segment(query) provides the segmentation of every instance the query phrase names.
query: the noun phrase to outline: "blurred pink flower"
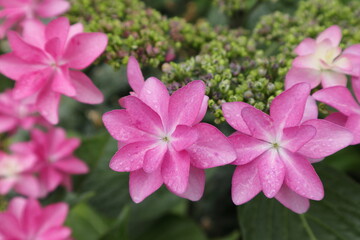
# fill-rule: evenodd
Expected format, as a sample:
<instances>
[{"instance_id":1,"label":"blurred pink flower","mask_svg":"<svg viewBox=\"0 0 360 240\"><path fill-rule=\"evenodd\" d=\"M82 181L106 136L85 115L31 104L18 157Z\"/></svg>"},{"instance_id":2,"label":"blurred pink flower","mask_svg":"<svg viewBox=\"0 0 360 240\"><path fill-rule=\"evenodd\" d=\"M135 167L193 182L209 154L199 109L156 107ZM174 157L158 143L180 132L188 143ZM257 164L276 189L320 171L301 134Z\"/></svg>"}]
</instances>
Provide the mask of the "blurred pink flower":
<instances>
[{"instance_id":1,"label":"blurred pink flower","mask_svg":"<svg viewBox=\"0 0 360 240\"><path fill-rule=\"evenodd\" d=\"M32 172L36 159L33 155L29 154L16 154L10 155L0 151L0 195L4 195L8 193L12 188L18 193L22 194L26 196L35 198L39 196L40 192L39 183L37 179Z\"/></svg>"},{"instance_id":2,"label":"blurred pink flower","mask_svg":"<svg viewBox=\"0 0 360 240\"><path fill-rule=\"evenodd\" d=\"M5 132L15 132L18 128L22 128L28 130L32 128L36 124L48 125L49 123L42 117L38 114L34 105L31 98L20 100L14 98L13 90L6 90L5 92L0 94L0 133Z\"/></svg>"},{"instance_id":3,"label":"blurred pink flower","mask_svg":"<svg viewBox=\"0 0 360 240\"><path fill-rule=\"evenodd\" d=\"M130 194L134 202L139 203L159 188L164 183L171 192L185 198L195 201L199 200L203 194L205 182L205 173L203 169L227 164L235 160L236 155L228 139L215 127L205 123L199 123L204 116L203 105L205 86L202 81L194 81L175 92L170 96L164 84L156 78L149 78L144 83L142 78L138 78L135 86L129 77L129 81L137 96L130 96L120 99L120 104L127 109L121 110L114 110L104 114L103 119L105 126L113 137L119 141L119 149L110 162L111 170L122 172L130 172ZM130 72L128 67L128 75L141 74L141 71Z\"/></svg>"},{"instance_id":4,"label":"blurred pink flower","mask_svg":"<svg viewBox=\"0 0 360 240\"><path fill-rule=\"evenodd\" d=\"M360 144L360 105L356 101L348 88L340 86L336 86L334 87L328 88L320 90L313 94L313 97L317 100L329 105L334 108L341 112L339 113L335 113L331 115L326 119L347 128L354 134L354 138L352 144ZM358 100L360 95L357 95Z\"/></svg>"},{"instance_id":5,"label":"blurred pink flower","mask_svg":"<svg viewBox=\"0 0 360 240\"><path fill-rule=\"evenodd\" d=\"M69 2L65 0L0 0L0 19L2 19L2 23L0 26L0 38L3 38L9 29L15 26L21 26L24 21L31 19L44 18L48 18L55 17L62 14L68 10L70 6Z\"/></svg>"},{"instance_id":6,"label":"blurred pink flower","mask_svg":"<svg viewBox=\"0 0 360 240\"><path fill-rule=\"evenodd\" d=\"M36 240L68 240L71 234L71 229L67 227L63 226L68 213L68 205L65 203L60 203L52 204L42 208L38 201L31 199L27 199L16 197L10 201L8 208L5 212L0 213L0 239L9 240L23 240L27 239Z\"/></svg>"},{"instance_id":7,"label":"blurred pink flower","mask_svg":"<svg viewBox=\"0 0 360 240\"><path fill-rule=\"evenodd\" d=\"M103 101L103 95L86 75L78 70L88 67L104 50L107 44L107 36L103 33L83 33L83 27L80 23L70 26L68 18L62 17L52 21L46 26L37 21L27 21L24 25L23 37L20 37L16 32L10 31L8 34L9 43L13 52L0 56L0 71L6 76L16 81L14 92L15 99L23 99L29 97L34 98L35 105L40 114L45 117L48 121L54 124L58 123L58 107L61 94L66 95L84 103L95 104Z\"/></svg>"},{"instance_id":8,"label":"blurred pink flower","mask_svg":"<svg viewBox=\"0 0 360 240\"><path fill-rule=\"evenodd\" d=\"M29 142L17 143L11 146L11 150L17 153L30 153L35 155L37 159L35 170L33 170L39 174L39 180L41 188L41 197L43 197L49 192L53 191L61 184L65 186L69 191L72 188L71 175L78 174L84 174L89 171L87 165L82 161L73 155L74 150L81 144L78 138L66 138L66 134L64 130L60 128L53 128L47 132L43 132L35 128L31 133L31 141Z\"/></svg>"},{"instance_id":9,"label":"blurred pink flower","mask_svg":"<svg viewBox=\"0 0 360 240\"><path fill-rule=\"evenodd\" d=\"M353 136L347 129L325 120L314 119L303 121L305 107L310 91L310 86L306 82L295 85L275 98L270 107L270 116L255 108L243 102L233 102L223 104L223 112L228 123L238 131L229 137L237 152L237 159L233 164L238 165L234 173L232 183L232 197L235 204L242 204L250 200L261 191L269 198L275 198L285 206L298 213L306 212L309 207L309 199L321 200L324 195L322 183L311 164L347 146L351 143Z\"/></svg>"},{"instance_id":10,"label":"blurred pink flower","mask_svg":"<svg viewBox=\"0 0 360 240\"><path fill-rule=\"evenodd\" d=\"M321 33L319 35L316 39L306 38L296 47L295 52L298 56L293 60L292 67L286 75L285 87L287 89L296 84L302 82L306 82L310 84L313 89L321 83L323 88L334 86L346 86L347 81L346 74L352 74L352 67L351 60L346 53L341 54L342 50L339 46L342 37L341 30L338 26L335 25L328 28Z\"/></svg>"}]
</instances>

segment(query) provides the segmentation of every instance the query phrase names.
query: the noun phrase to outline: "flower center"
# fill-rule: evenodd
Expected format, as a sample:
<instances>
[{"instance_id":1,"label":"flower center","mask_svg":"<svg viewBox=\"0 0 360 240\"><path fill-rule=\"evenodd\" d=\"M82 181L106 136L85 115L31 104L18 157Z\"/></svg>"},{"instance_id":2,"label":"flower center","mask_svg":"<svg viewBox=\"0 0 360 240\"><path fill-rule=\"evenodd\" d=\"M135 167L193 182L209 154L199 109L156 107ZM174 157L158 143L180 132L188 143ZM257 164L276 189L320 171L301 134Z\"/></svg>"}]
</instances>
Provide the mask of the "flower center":
<instances>
[{"instance_id":1,"label":"flower center","mask_svg":"<svg viewBox=\"0 0 360 240\"><path fill-rule=\"evenodd\" d=\"M1 165L0 163L0 177L8 178L15 177L17 176L20 171L18 164L14 159L9 157L4 160L3 161Z\"/></svg>"},{"instance_id":2,"label":"flower center","mask_svg":"<svg viewBox=\"0 0 360 240\"><path fill-rule=\"evenodd\" d=\"M280 144L276 142L275 143L271 143L272 147L273 148L277 150L280 148Z\"/></svg>"},{"instance_id":3,"label":"flower center","mask_svg":"<svg viewBox=\"0 0 360 240\"><path fill-rule=\"evenodd\" d=\"M170 141L170 137L166 136L165 136L161 138L161 140L167 143L171 142Z\"/></svg>"}]
</instances>

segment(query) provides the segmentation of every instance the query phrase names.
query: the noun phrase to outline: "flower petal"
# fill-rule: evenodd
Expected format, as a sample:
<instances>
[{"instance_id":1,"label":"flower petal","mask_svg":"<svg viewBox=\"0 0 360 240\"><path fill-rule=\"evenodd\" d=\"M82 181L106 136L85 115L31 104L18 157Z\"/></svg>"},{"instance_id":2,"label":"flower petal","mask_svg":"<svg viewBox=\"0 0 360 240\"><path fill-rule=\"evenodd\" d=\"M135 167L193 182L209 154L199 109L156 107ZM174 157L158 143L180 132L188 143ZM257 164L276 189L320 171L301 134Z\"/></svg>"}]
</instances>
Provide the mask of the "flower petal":
<instances>
[{"instance_id":1,"label":"flower petal","mask_svg":"<svg viewBox=\"0 0 360 240\"><path fill-rule=\"evenodd\" d=\"M359 101L360 99L360 78L356 77L352 77L351 84L352 82L352 88L357 100Z\"/></svg>"},{"instance_id":2,"label":"flower petal","mask_svg":"<svg viewBox=\"0 0 360 240\"><path fill-rule=\"evenodd\" d=\"M40 93L37 98L36 104L39 111L42 116L51 123L53 124L57 124L58 122L58 110L60 99L60 94L49 90L50 89L43 89Z\"/></svg>"},{"instance_id":3,"label":"flower petal","mask_svg":"<svg viewBox=\"0 0 360 240\"><path fill-rule=\"evenodd\" d=\"M161 119L159 115L151 108L136 97L132 96L128 96L120 99L121 105L126 108L126 110L130 117L133 123L137 128L146 132L151 133L160 137L163 133L163 127Z\"/></svg>"},{"instance_id":4,"label":"flower petal","mask_svg":"<svg viewBox=\"0 0 360 240\"><path fill-rule=\"evenodd\" d=\"M125 110L114 110L104 114L102 119L106 128L113 138L119 141L128 143L152 139L149 134L145 132L140 130L133 125L129 115Z\"/></svg>"},{"instance_id":5,"label":"flower petal","mask_svg":"<svg viewBox=\"0 0 360 240\"><path fill-rule=\"evenodd\" d=\"M139 65L137 61L134 57L131 56L129 59L127 67L127 78L129 83L131 87L134 91L135 93L140 94L141 91L144 84L144 78Z\"/></svg>"},{"instance_id":6,"label":"flower petal","mask_svg":"<svg viewBox=\"0 0 360 240\"><path fill-rule=\"evenodd\" d=\"M271 142L274 140L275 132L274 124L272 120L268 115L261 111L253 107L246 107L241 111L241 115L243 119L247 125L250 131L252 136L255 138L269 142Z\"/></svg>"},{"instance_id":7,"label":"flower petal","mask_svg":"<svg viewBox=\"0 0 360 240\"><path fill-rule=\"evenodd\" d=\"M295 48L294 52L298 55L302 56L314 53L316 49L316 41L314 39L310 38L306 38Z\"/></svg>"},{"instance_id":8,"label":"flower petal","mask_svg":"<svg viewBox=\"0 0 360 240\"><path fill-rule=\"evenodd\" d=\"M322 158L330 155L338 151L352 143L353 138L353 134L345 128L333 123L323 120L318 119L316 120L310 120L302 124L305 125L309 125L315 127L317 131L315 137L305 144L298 152L301 154L310 158Z\"/></svg>"},{"instance_id":9,"label":"flower petal","mask_svg":"<svg viewBox=\"0 0 360 240\"><path fill-rule=\"evenodd\" d=\"M74 36L69 42L66 48L63 58L68 61L68 65L72 68L81 70L89 66L105 49L107 45L107 38L106 34L102 33L81 33Z\"/></svg>"},{"instance_id":10,"label":"flower petal","mask_svg":"<svg viewBox=\"0 0 360 240\"><path fill-rule=\"evenodd\" d=\"M185 151L178 152L174 150L170 150L165 154L162 166L161 171L164 182L170 191L176 194L183 194L187 188L189 179L190 163L190 159L189 154Z\"/></svg>"},{"instance_id":11,"label":"flower petal","mask_svg":"<svg viewBox=\"0 0 360 240\"><path fill-rule=\"evenodd\" d=\"M301 125L303 126L299 126L287 128L286 127L283 131L283 135L281 141L281 146L292 152L297 152L301 147L312 139L316 134L316 128L312 126L306 125Z\"/></svg>"},{"instance_id":12,"label":"flower petal","mask_svg":"<svg viewBox=\"0 0 360 240\"><path fill-rule=\"evenodd\" d=\"M321 74L322 84L323 88L326 88L334 86L344 86L344 88L347 84L347 79L345 74L332 71L323 71Z\"/></svg>"},{"instance_id":13,"label":"flower petal","mask_svg":"<svg viewBox=\"0 0 360 240\"><path fill-rule=\"evenodd\" d=\"M281 130L283 128L297 126L303 118L305 107L307 100L310 94L310 85L306 83L299 83L290 88L279 95L272 101L270 108L270 115L276 125L280 127Z\"/></svg>"},{"instance_id":14,"label":"flower petal","mask_svg":"<svg viewBox=\"0 0 360 240\"><path fill-rule=\"evenodd\" d=\"M42 213L39 219L38 220L41 224L40 229L39 227L38 232L44 232L52 228L57 227L63 225L67 216L69 209L68 205L65 203L56 203L45 207L42 211Z\"/></svg>"},{"instance_id":15,"label":"flower petal","mask_svg":"<svg viewBox=\"0 0 360 240\"><path fill-rule=\"evenodd\" d=\"M304 213L309 209L310 205L309 199L308 199L297 194L290 189L284 184L280 190L275 197L278 201L286 207L295 212L296 213L300 214Z\"/></svg>"},{"instance_id":16,"label":"flower petal","mask_svg":"<svg viewBox=\"0 0 360 240\"><path fill-rule=\"evenodd\" d=\"M192 166L190 166L189 182L187 188L184 193L178 195L181 197L188 199L192 201L196 201L200 200L204 192L205 182L205 172L203 169L199 169Z\"/></svg>"},{"instance_id":17,"label":"flower petal","mask_svg":"<svg viewBox=\"0 0 360 240\"><path fill-rule=\"evenodd\" d=\"M331 43L333 47L337 47L341 41L342 35L340 27L336 25L334 25L321 32L316 39L316 42L319 43L327 39L330 40Z\"/></svg>"},{"instance_id":18,"label":"flower petal","mask_svg":"<svg viewBox=\"0 0 360 240\"><path fill-rule=\"evenodd\" d=\"M313 88L314 88L320 84L321 80L321 73L320 71L315 69L305 68L292 67L287 73L285 77L285 89L288 89L293 86L299 83L305 82L310 84L312 89Z\"/></svg>"},{"instance_id":19,"label":"flower petal","mask_svg":"<svg viewBox=\"0 0 360 240\"><path fill-rule=\"evenodd\" d=\"M200 110L197 116L192 125L199 123L205 116L208 108L208 103L209 97L205 95L203 99L202 106L201 104Z\"/></svg>"},{"instance_id":20,"label":"flower petal","mask_svg":"<svg viewBox=\"0 0 360 240\"><path fill-rule=\"evenodd\" d=\"M48 81L51 74L51 70L49 68L45 68L47 69L37 71L22 75L20 79L15 83L15 87L13 93L14 98L17 99L22 99L36 94L42 90Z\"/></svg>"},{"instance_id":21,"label":"flower petal","mask_svg":"<svg viewBox=\"0 0 360 240\"><path fill-rule=\"evenodd\" d=\"M283 184L284 179L285 175L285 168L284 164L280 158L278 151L274 150L269 150L264 153L256 160L258 164L258 172L263 192L265 196L269 198L273 198L277 193Z\"/></svg>"},{"instance_id":22,"label":"flower petal","mask_svg":"<svg viewBox=\"0 0 360 240\"><path fill-rule=\"evenodd\" d=\"M67 158L62 160L55 163L54 166L59 170L67 174L84 174L90 171L87 165L81 160L75 157L69 157Z\"/></svg>"},{"instance_id":23,"label":"flower petal","mask_svg":"<svg viewBox=\"0 0 360 240\"><path fill-rule=\"evenodd\" d=\"M314 54L309 54L311 55L299 56L297 57L293 60L292 65L293 68L308 69L316 70L320 70L320 62L318 57Z\"/></svg>"},{"instance_id":24,"label":"flower petal","mask_svg":"<svg viewBox=\"0 0 360 240\"><path fill-rule=\"evenodd\" d=\"M68 1L62 0L58 0L56 1L45 1L40 4L37 8L36 11L38 15L44 18L49 18L54 17L60 15L64 13L70 8L70 4Z\"/></svg>"},{"instance_id":25,"label":"flower petal","mask_svg":"<svg viewBox=\"0 0 360 240\"><path fill-rule=\"evenodd\" d=\"M109 165L112 170L119 172L128 172L137 170L143 167L144 158L147 151L153 148L156 142L152 141L151 142L147 141L145 142L136 142L125 145L124 147L118 150L112 158Z\"/></svg>"},{"instance_id":26,"label":"flower petal","mask_svg":"<svg viewBox=\"0 0 360 240\"><path fill-rule=\"evenodd\" d=\"M0 195L5 195L9 193L9 192L14 186L17 182L18 181L14 178L1 178L0 181Z\"/></svg>"},{"instance_id":27,"label":"flower petal","mask_svg":"<svg viewBox=\"0 0 360 240\"><path fill-rule=\"evenodd\" d=\"M76 94L73 98L79 101L80 102L90 104L98 104L103 102L104 98L103 94L102 93L84 73L77 71L70 70L69 72L72 84L75 89L76 93Z\"/></svg>"},{"instance_id":28,"label":"flower petal","mask_svg":"<svg viewBox=\"0 0 360 240\"><path fill-rule=\"evenodd\" d=\"M156 145L155 147L147 151L144 157L143 168L143 170L147 173L149 173L153 172L158 169L161 165L163 161L165 155L168 149L168 147L166 143L164 141L164 143Z\"/></svg>"},{"instance_id":29,"label":"flower petal","mask_svg":"<svg viewBox=\"0 0 360 240\"><path fill-rule=\"evenodd\" d=\"M318 108L315 100L312 96L308 96L305 106L303 117L301 121L302 122L313 119L317 119L318 117Z\"/></svg>"},{"instance_id":30,"label":"flower petal","mask_svg":"<svg viewBox=\"0 0 360 240\"><path fill-rule=\"evenodd\" d=\"M245 165L237 166L233 175L232 180L232 199L235 205L240 205L249 201L258 194L261 190L261 184L260 179L258 174L258 170L256 161L253 161Z\"/></svg>"},{"instance_id":31,"label":"flower petal","mask_svg":"<svg viewBox=\"0 0 360 240\"><path fill-rule=\"evenodd\" d=\"M170 121L169 129L175 128L178 125L190 125L194 122L198 115L200 111L203 101L205 93L205 85L202 81L198 80L189 83L185 86L174 92L170 98L169 107L169 123Z\"/></svg>"},{"instance_id":32,"label":"flower petal","mask_svg":"<svg viewBox=\"0 0 360 240\"><path fill-rule=\"evenodd\" d=\"M173 146L176 151L181 151L189 147L197 141L198 137L198 135L197 128L193 127L189 127L184 125L178 125L173 133L170 138L171 138L171 145Z\"/></svg>"},{"instance_id":33,"label":"flower petal","mask_svg":"<svg viewBox=\"0 0 360 240\"><path fill-rule=\"evenodd\" d=\"M45 25L40 21L36 19L27 19L29 20L25 20L22 24L23 29L22 32L23 39L29 44L37 47L43 49L46 42L45 37L45 29L46 25Z\"/></svg>"},{"instance_id":34,"label":"flower petal","mask_svg":"<svg viewBox=\"0 0 360 240\"><path fill-rule=\"evenodd\" d=\"M230 142L223 133L213 126L209 124L204 123L200 123L192 127L197 129L198 133L198 140L192 145L186 149L189 154L191 158L191 162L194 167L202 169L225 165L233 162L236 158L236 153Z\"/></svg>"},{"instance_id":35,"label":"flower petal","mask_svg":"<svg viewBox=\"0 0 360 240\"><path fill-rule=\"evenodd\" d=\"M324 196L324 191L323 186L320 179L316 173L313 167L308 160L304 157L298 154L283 149L279 152L282 160L285 165L286 169L285 182L288 187L296 193L304 197L315 200L321 200Z\"/></svg>"},{"instance_id":36,"label":"flower petal","mask_svg":"<svg viewBox=\"0 0 360 240\"><path fill-rule=\"evenodd\" d=\"M313 94L313 96L315 99L333 107L346 115L356 114L360 114L360 108L359 104L355 101L350 91L345 87L339 86L334 86L336 87L332 87L320 90Z\"/></svg>"},{"instance_id":37,"label":"flower petal","mask_svg":"<svg viewBox=\"0 0 360 240\"><path fill-rule=\"evenodd\" d=\"M52 85L51 87L54 92L57 92L65 95L70 97L74 97L77 93L71 81L69 74L69 70L67 66L62 66L61 68L57 68L54 72L54 73L52 81Z\"/></svg>"},{"instance_id":38,"label":"flower petal","mask_svg":"<svg viewBox=\"0 0 360 240\"><path fill-rule=\"evenodd\" d=\"M237 133L229 137L229 139L235 149L237 154L237 159L231 164L239 165L243 165L248 163L256 158L262 154L271 147L269 143L259 140L251 136L237 132Z\"/></svg>"},{"instance_id":39,"label":"flower petal","mask_svg":"<svg viewBox=\"0 0 360 240\"><path fill-rule=\"evenodd\" d=\"M347 120L345 126L348 129L353 133L354 138L352 142L351 143L352 145L359 144L360 142L360 115L357 115L353 114L355 115L350 115Z\"/></svg>"},{"instance_id":40,"label":"flower petal","mask_svg":"<svg viewBox=\"0 0 360 240\"><path fill-rule=\"evenodd\" d=\"M344 127L345 127L345 125L347 121L348 117L345 115L339 112L334 112L336 113L333 113L327 116L327 117L324 119L328 121Z\"/></svg>"},{"instance_id":41,"label":"flower petal","mask_svg":"<svg viewBox=\"0 0 360 240\"><path fill-rule=\"evenodd\" d=\"M245 108L248 107L252 107L252 106L246 103L242 102L230 102L226 103L223 103L222 106L223 113L226 120L232 127L240 132L244 133L249 135L250 133L248 127L243 119L241 115L241 111Z\"/></svg>"},{"instance_id":42,"label":"flower petal","mask_svg":"<svg viewBox=\"0 0 360 240\"><path fill-rule=\"evenodd\" d=\"M50 192L54 190L60 185L63 178L63 177L58 171L51 167L46 167L46 168L41 170L40 176L40 180L43 185L45 186L47 191Z\"/></svg>"},{"instance_id":43,"label":"flower petal","mask_svg":"<svg viewBox=\"0 0 360 240\"><path fill-rule=\"evenodd\" d=\"M46 41L49 41L55 38L58 39L59 43L59 55L62 54L67 38L69 32L70 24L69 20L65 17L59 17L55 19L48 23L45 29L45 33Z\"/></svg>"},{"instance_id":44,"label":"flower petal","mask_svg":"<svg viewBox=\"0 0 360 240\"><path fill-rule=\"evenodd\" d=\"M157 112L164 122L167 122L168 108L170 97L167 89L165 85L159 80L153 77L147 79L140 92L139 97L142 101L150 107L156 112Z\"/></svg>"},{"instance_id":45,"label":"flower petal","mask_svg":"<svg viewBox=\"0 0 360 240\"><path fill-rule=\"evenodd\" d=\"M17 182L14 187L16 192L31 198L38 198L40 194L40 187L38 179L33 176L29 174L27 175L23 175Z\"/></svg>"},{"instance_id":46,"label":"flower petal","mask_svg":"<svg viewBox=\"0 0 360 240\"><path fill-rule=\"evenodd\" d=\"M163 181L160 168L159 169L151 173L147 173L140 169L136 171L131 172L130 175L129 185L130 195L132 199L135 203L139 203L141 202L147 197L160 188L163 183Z\"/></svg>"}]
</instances>

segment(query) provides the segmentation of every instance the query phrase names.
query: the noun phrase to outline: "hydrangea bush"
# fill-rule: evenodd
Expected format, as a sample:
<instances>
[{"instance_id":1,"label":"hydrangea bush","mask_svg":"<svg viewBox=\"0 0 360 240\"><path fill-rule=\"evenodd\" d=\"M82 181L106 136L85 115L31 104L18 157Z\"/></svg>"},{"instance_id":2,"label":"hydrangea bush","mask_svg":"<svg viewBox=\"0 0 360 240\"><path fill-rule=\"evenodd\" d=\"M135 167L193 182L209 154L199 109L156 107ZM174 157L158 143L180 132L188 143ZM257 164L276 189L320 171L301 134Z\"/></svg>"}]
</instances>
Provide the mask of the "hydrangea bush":
<instances>
[{"instance_id":1,"label":"hydrangea bush","mask_svg":"<svg viewBox=\"0 0 360 240\"><path fill-rule=\"evenodd\" d=\"M328 0L298 1L290 7L288 1L259 1L253 0L231 1L197 1L72 0L0 1L0 36L2 43L0 61L0 240L36 240L195 239L231 240L286 239L360 239L360 221L359 212L360 196L358 151L360 122L360 67L359 3L355 1Z\"/></svg>"}]
</instances>

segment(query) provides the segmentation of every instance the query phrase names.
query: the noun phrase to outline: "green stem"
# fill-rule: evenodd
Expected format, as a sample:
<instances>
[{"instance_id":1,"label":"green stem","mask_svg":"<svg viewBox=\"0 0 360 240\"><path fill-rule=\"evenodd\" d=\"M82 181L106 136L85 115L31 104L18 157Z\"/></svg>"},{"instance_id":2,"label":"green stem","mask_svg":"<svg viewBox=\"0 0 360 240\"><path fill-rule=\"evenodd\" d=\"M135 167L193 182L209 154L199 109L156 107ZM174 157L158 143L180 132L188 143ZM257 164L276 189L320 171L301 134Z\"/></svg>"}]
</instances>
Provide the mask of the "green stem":
<instances>
[{"instance_id":1,"label":"green stem","mask_svg":"<svg viewBox=\"0 0 360 240\"><path fill-rule=\"evenodd\" d=\"M302 224L303 222L303 225L310 238L310 240L317 240L317 239L310 227L306 219L305 214L301 214L300 216L299 214Z\"/></svg>"}]
</instances>

